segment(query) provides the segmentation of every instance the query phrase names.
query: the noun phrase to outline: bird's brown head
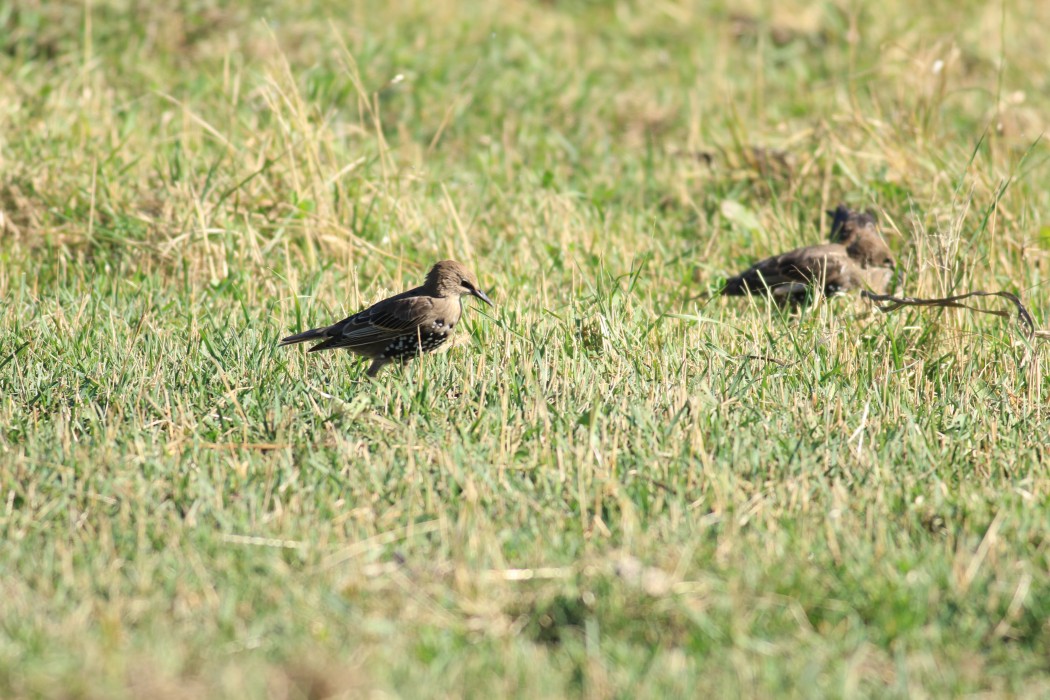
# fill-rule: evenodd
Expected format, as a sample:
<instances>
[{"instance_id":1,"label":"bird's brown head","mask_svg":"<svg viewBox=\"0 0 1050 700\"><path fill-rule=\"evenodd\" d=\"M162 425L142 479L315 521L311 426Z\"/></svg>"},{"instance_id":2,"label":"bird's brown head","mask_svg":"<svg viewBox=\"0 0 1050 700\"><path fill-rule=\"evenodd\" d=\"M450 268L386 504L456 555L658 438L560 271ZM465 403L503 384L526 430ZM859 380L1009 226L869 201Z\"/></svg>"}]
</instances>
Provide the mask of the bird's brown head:
<instances>
[{"instance_id":1,"label":"bird's brown head","mask_svg":"<svg viewBox=\"0 0 1050 700\"><path fill-rule=\"evenodd\" d=\"M866 268L883 267L893 269L897 266L891 251L884 241L875 232L869 234L855 236L848 241L847 254Z\"/></svg>"},{"instance_id":2,"label":"bird's brown head","mask_svg":"<svg viewBox=\"0 0 1050 700\"><path fill-rule=\"evenodd\" d=\"M850 240L859 235L863 235L868 233L877 235L877 218L873 210L861 211L852 210L841 204L833 210L827 210L827 215L832 218L831 232L830 237L831 242L849 244Z\"/></svg>"},{"instance_id":3,"label":"bird's brown head","mask_svg":"<svg viewBox=\"0 0 1050 700\"><path fill-rule=\"evenodd\" d=\"M473 295L493 307L492 302L481 288L475 275L467 268L459 262L451 260L445 260L437 263L432 267L426 278L425 287L428 293L438 297L458 297L466 295Z\"/></svg>"}]
</instances>

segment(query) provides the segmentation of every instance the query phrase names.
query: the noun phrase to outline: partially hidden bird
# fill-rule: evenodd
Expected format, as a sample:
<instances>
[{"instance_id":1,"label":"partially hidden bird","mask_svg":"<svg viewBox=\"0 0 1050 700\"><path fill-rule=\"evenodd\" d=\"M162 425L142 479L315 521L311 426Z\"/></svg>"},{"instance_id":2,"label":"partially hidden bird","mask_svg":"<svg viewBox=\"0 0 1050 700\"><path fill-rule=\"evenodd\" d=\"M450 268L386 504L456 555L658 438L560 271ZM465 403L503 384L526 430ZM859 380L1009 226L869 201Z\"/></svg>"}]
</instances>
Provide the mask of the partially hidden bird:
<instances>
[{"instance_id":1,"label":"partially hidden bird","mask_svg":"<svg viewBox=\"0 0 1050 700\"><path fill-rule=\"evenodd\" d=\"M840 204L836 209L825 212L832 218L830 243L802 247L758 262L740 274L728 279L721 293L725 295L770 294L774 299L795 303L803 301L809 291L814 289L828 296L845 293L850 290L862 288L881 293L885 291L893 275L895 260L890 250L879 234L875 215L872 211L859 212Z\"/></svg>"},{"instance_id":2,"label":"partially hidden bird","mask_svg":"<svg viewBox=\"0 0 1050 700\"><path fill-rule=\"evenodd\" d=\"M493 307L492 302L479 285L476 276L462 264L452 260L443 260L433 265L422 285L381 301L332 325L308 330L282 339L281 346L314 341L322 341L310 348L309 352L342 348L372 360L366 375L373 378L387 363L408 360L422 353L434 351L448 340L462 315L462 296L474 296Z\"/></svg>"}]
</instances>

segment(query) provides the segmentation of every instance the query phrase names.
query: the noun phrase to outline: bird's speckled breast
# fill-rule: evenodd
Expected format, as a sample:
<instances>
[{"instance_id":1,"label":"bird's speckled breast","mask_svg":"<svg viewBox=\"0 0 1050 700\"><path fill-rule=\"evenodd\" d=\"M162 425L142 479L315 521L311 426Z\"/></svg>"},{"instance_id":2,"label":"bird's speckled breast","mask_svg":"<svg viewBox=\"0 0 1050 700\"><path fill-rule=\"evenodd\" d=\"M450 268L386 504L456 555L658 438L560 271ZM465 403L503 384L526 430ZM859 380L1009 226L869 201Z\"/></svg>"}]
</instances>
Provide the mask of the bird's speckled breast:
<instances>
[{"instance_id":1,"label":"bird's speckled breast","mask_svg":"<svg viewBox=\"0 0 1050 700\"><path fill-rule=\"evenodd\" d=\"M405 359L420 353L434 351L447 341L451 333L452 324L445 324L443 320L436 320L431 324L418 328L416 332L403 335L392 340L384 349L380 356L390 359Z\"/></svg>"}]
</instances>

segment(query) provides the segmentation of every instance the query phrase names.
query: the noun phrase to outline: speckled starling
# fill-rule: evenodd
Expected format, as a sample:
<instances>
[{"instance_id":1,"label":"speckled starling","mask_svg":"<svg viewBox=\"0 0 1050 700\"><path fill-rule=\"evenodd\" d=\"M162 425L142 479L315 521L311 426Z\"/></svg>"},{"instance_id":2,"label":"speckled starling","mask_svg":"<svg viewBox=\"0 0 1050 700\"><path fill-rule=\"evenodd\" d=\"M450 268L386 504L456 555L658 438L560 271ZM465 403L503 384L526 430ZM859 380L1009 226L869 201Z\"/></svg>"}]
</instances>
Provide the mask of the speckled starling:
<instances>
[{"instance_id":1,"label":"speckled starling","mask_svg":"<svg viewBox=\"0 0 1050 700\"><path fill-rule=\"evenodd\" d=\"M855 212L842 205L827 214L833 218L830 243L799 248L761 261L742 273L729 279L722 291L723 295L769 294L779 300L798 302L804 299L809 289L814 288L830 296L863 287L881 293L887 288L896 263L889 249L878 233L875 216L870 212Z\"/></svg>"},{"instance_id":2,"label":"speckled starling","mask_svg":"<svg viewBox=\"0 0 1050 700\"><path fill-rule=\"evenodd\" d=\"M393 361L405 361L421 353L435 350L447 341L462 315L461 296L472 295L492 306L492 302L480 288L476 277L462 264L450 259L434 264L423 285L381 301L333 325L309 330L281 339L281 346L319 340L308 352L342 348L373 360L366 374L374 377L383 366Z\"/></svg>"}]
</instances>

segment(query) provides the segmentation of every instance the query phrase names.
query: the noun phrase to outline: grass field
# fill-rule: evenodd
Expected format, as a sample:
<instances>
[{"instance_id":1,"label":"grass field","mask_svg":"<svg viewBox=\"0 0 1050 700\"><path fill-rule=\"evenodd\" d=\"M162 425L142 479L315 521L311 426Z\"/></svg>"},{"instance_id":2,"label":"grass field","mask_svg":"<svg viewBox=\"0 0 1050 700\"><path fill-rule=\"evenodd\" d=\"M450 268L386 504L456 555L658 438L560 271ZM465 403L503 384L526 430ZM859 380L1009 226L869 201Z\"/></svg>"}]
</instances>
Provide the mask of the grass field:
<instances>
[{"instance_id":1,"label":"grass field","mask_svg":"<svg viewBox=\"0 0 1050 700\"><path fill-rule=\"evenodd\" d=\"M828 299L791 314L758 300L697 298L757 258L827 237L825 210L840 202L874 209L906 274L898 291L928 297L977 289L1017 291L1045 329L1050 258L1050 150L1041 138L1050 118L1046 41L1050 3L1029 0L800 2L259 2L0 1L0 698L651 697L1050 697L1050 382L1046 341L1025 339L1014 320L939 308L876 313L861 299ZM411 285L445 256L474 268L497 308L469 304L456 348L364 380L366 365L343 353L315 355L275 345L280 336L331 321Z\"/></svg>"}]
</instances>

